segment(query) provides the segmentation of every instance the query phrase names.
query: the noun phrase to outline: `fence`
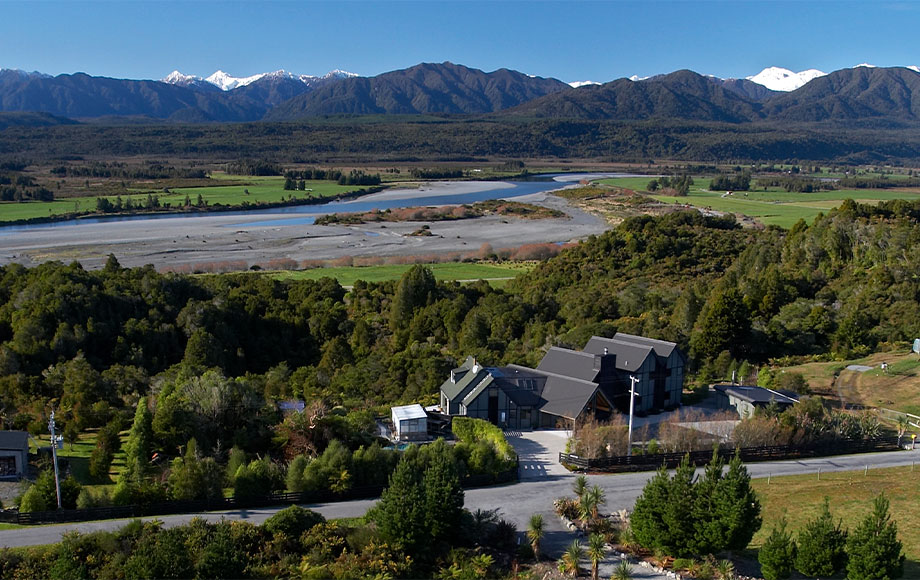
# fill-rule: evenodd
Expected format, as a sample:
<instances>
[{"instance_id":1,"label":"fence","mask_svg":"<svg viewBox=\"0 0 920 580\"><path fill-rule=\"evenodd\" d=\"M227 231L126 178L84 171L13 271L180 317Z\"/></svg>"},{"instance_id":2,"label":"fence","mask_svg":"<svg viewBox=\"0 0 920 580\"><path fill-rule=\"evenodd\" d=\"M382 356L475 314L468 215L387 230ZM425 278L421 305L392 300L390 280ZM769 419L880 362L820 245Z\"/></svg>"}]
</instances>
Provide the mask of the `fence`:
<instances>
[{"instance_id":1,"label":"fence","mask_svg":"<svg viewBox=\"0 0 920 580\"><path fill-rule=\"evenodd\" d=\"M21 524L26 525L143 517L164 515L267 507L281 505L321 503L373 498L379 497L385 486L369 486L358 488L353 488L343 493L336 493L326 490L318 492L273 492L262 497L242 499L231 498L218 498L210 500L178 501L168 501L139 505L117 506L67 510L32 512L0 511L0 522ZM475 475L463 478L461 482L464 488L472 488L518 481L518 466L495 474Z\"/></svg>"},{"instance_id":2,"label":"fence","mask_svg":"<svg viewBox=\"0 0 920 580\"><path fill-rule=\"evenodd\" d=\"M738 449L742 461L751 462L801 458L899 450L897 437L887 437L866 441L840 440L805 446L773 446L742 448ZM713 454L712 450L625 456L602 457L590 459L564 453L559 454L559 462L578 469L614 472L629 472L655 470L663 465L668 468L676 467L686 455L690 456L691 464L698 465L709 463ZM736 449L729 447L719 448L718 455L727 461L733 457Z\"/></svg>"}]
</instances>

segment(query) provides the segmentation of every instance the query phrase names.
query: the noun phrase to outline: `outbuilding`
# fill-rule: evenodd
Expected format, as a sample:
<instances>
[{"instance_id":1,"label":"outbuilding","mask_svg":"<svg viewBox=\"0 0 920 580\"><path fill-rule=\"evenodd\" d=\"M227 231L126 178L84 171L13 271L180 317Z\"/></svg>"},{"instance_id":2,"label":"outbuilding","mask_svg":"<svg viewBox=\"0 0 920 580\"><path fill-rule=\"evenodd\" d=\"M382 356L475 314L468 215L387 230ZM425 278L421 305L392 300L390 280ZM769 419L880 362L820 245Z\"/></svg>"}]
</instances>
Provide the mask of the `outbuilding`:
<instances>
[{"instance_id":1,"label":"outbuilding","mask_svg":"<svg viewBox=\"0 0 920 580\"><path fill-rule=\"evenodd\" d=\"M718 405L721 410L734 409L741 418L751 417L758 408L765 408L771 404L775 404L782 410L788 409L798 401L797 395L793 393L777 391L757 386L726 384L714 384L713 388L717 394Z\"/></svg>"},{"instance_id":2,"label":"outbuilding","mask_svg":"<svg viewBox=\"0 0 920 580\"><path fill-rule=\"evenodd\" d=\"M24 431L0 431L0 479L18 479L25 476L28 465L28 454L29 446L28 442L29 434Z\"/></svg>"},{"instance_id":3,"label":"outbuilding","mask_svg":"<svg viewBox=\"0 0 920 580\"><path fill-rule=\"evenodd\" d=\"M391 417L396 438L399 441L423 440L427 438L427 413L421 405L417 404L410 405L391 407Z\"/></svg>"}]
</instances>

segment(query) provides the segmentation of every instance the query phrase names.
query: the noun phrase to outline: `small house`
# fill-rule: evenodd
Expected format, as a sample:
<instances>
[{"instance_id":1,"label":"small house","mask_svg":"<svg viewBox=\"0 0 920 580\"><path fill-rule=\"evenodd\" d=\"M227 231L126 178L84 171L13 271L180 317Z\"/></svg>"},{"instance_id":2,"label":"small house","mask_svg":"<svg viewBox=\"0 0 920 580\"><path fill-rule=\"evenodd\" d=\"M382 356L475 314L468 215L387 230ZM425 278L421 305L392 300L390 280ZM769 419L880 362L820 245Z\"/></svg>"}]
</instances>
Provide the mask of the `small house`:
<instances>
[{"instance_id":1,"label":"small house","mask_svg":"<svg viewBox=\"0 0 920 580\"><path fill-rule=\"evenodd\" d=\"M785 410L794 405L799 400L795 394L777 391L757 386L726 384L716 384L712 386L716 393L719 408L724 410L733 409L743 418L752 416L757 408L764 408L771 404L776 404L781 410Z\"/></svg>"},{"instance_id":2,"label":"small house","mask_svg":"<svg viewBox=\"0 0 920 580\"><path fill-rule=\"evenodd\" d=\"M0 479L18 479L27 475L29 443L28 442L29 434L24 431L0 431Z\"/></svg>"},{"instance_id":3,"label":"small house","mask_svg":"<svg viewBox=\"0 0 920 580\"><path fill-rule=\"evenodd\" d=\"M427 424L427 414L424 408L418 404L393 407L391 409L391 417L396 440L401 441L406 441L423 440L427 438L428 429Z\"/></svg>"}]
</instances>

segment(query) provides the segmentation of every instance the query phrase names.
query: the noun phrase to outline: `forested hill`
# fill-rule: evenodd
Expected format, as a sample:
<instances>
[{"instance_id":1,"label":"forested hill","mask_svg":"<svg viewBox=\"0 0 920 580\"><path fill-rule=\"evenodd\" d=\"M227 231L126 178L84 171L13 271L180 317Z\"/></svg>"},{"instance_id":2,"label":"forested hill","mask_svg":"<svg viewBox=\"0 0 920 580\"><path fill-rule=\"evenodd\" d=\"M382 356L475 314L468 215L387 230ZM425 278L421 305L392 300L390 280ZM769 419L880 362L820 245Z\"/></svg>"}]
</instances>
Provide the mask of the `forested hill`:
<instances>
[{"instance_id":1,"label":"forested hill","mask_svg":"<svg viewBox=\"0 0 920 580\"><path fill-rule=\"evenodd\" d=\"M632 219L555 257L501 291L486 284L436 283L429 270L415 266L398 283L358 284L347 294L334 280L282 282L254 274L193 277L157 273L151 268L124 269L112 258L103 270L88 272L76 264L48 263L30 270L13 264L0 269L0 400L8 411L0 416L7 427L43 426L43 414L53 398L62 409L61 420L81 427L98 426L111 410L133 405L140 394L178 393L190 418L203 403L203 388L229 405L234 417L208 419L211 431L193 433L199 442L238 443L248 448L269 445L268 415L239 415L240 408L258 408L268 400L294 396L353 408L431 400L450 368L470 353L486 364L536 364L547 346L564 344L580 348L592 334L611 336L616 330L680 342L704 380L719 376L733 359L761 363L768 357L802 354L856 355L874 349L878 343L911 339L920 334L920 283L917 279L920 203L886 202L875 208L848 203L809 226L801 222L790 230L743 230L726 220L686 213ZM207 386L195 379L211 367ZM182 432L170 440L185 441L192 435Z\"/></svg>"},{"instance_id":2,"label":"forested hill","mask_svg":"<svg viewBox=\"0 0 920 580\"><path fill-rule=\"evenodd\" d=\"M344 79L296 97L272 109L264 119L271 121L285 121L322 115L341 114L421 114L426 113L477 114L493 112L515 106L541 96L571 88L558 80L531 76L512 70L500 69L490 73L456 64L446 62L439 64L423 63L404 70L399 70L368 78L360 77Z\"/></svg>"},{"instance_id":3,"label":"forested hill","mask_svg":"<svg viewBox=\"0 0 920 580\"><path fill-rule=\"evenodd\" d=\"M621 79L598 86L587 86L548 95L505 111L503 115L545 118L610 119L631 120L655 118L744 123L761 121L806 122L869 120L888 122L915 122L920 120L920 74L910 69L857 67L837 71L815 79L796 90L786 93L757 89L746 83L703 76L692 71L684 70L639 81Z\"/></svg>"}]
</instances>

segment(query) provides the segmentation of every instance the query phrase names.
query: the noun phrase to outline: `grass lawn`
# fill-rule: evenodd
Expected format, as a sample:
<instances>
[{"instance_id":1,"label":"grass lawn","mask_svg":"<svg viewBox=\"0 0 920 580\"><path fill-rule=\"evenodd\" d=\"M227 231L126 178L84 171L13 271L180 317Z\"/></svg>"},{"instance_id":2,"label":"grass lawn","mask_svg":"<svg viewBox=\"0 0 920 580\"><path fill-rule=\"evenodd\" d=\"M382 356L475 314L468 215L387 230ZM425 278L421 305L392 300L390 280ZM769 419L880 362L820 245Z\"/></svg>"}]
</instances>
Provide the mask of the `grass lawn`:
<instances>
[{"instance_id":1,"label":"grass lawn","mask_svg":"<svg viewBox=\"0 0 920 580\"><path fill-rule=\"evenodd\" d=\"M920 190L915 189L893 190L843 190L808 193L787 192L778 188L771 188L767 191L739 192L731 197L722 197L724 192L707 191L710 179L695 178L688 195L683 197L652 195L657 201L665 203L687 204L697 207L709 208L717 211L746 214L767 225L777 225L784 228L789 228L800 219L810 222L821 212L826 212L840 205L843 200L851 198L860 203L874 204L880 201L899 199L920 199ZM599 183L643 191L652 177L644 178L615 178L599 180Z\"/></svg>"},{"instance_id":2,"label":"grass lawn","mask_svg":"<svg viewBox=\"0 0 920 580\"><path fill-rule=\"evenodd\" d=\"M80 433L79 438L73 445L65 441L62 449L58 450L58 457L68 459L73 476L82 484L87 485L95 484L89 476L89 463L91 455L96 443L96 429ZM113 484L116 479L124 467L124 450L119 450L115 455L109 473ZM50 446L50 434L43 434L35 438L44 446ZM122 447L127 439L128 431L123 431L120 435ZM30 440L30 452L36 452L35 445Z\"/></svg>"},{"instance_id":3,"label":"grass lawn","mask_svg":"<svg viewBox=\"0 0 920 580\"><path fill-rule=\"evenodd\" d=\"M853 530L871 510L874 497L883 492L890 501L890 518L897 523L899 536L906 558L904 578L920 578L920 504L916 501L920 494L920 466L914 468L906 467L870 470L867 476L861 471L822 473L819 482L817 474L797 476L773 477L768 485L767 479L753 479L753 486L760 496L763 507L763 525L752 541L751 547L759 547L784 514L794 535L810 520L818 515L824 496L830 497L830 510L835 519L843 519L843 527Z\"/></svg>"},{"instance_id":4,"label":"grass lawn","mask_svg":"<svg viewBox=\"0 0 920 580\"><path fill-rule=\"evenodd\" d=\"M370 282L378 282L399 279L412 265L381 265L382 266L316 268L307 270L274 272L270 274L280 279L315 280L324 277L336 278L342 286L352 286L358 279ZM437 279L442 281L461 280L487 280L494 285L498 282L503 282L533 268L535 264L525 262L496 264L462 263L443 263L427 264Z\"/></svg>"},{"instance_id":5,"label":"grass lawn","mask_svg":"<svg viewBox=\"0 0 920 580\"><path fill-rule=\"evenodd\" d=\"M914 414L920 416L920 356L904 349L900 351L877 353L858 359L819 363L811 363L783 368L782 370L802 373L813 390L836 397L842 396L847 403L859 404L874 407L883 407ZM861 365L874 367L864 372L845 370L848 365ZM888 363L889 367L886 373L879 368L882 362ZM833 377L837 375L836 383Z\"/></svg>"},{"instance_id":6,"label":"grass lawn","mask_svg":"<svg viewBox=\"0 0 920 580\"><path fill-rule=\"evenodd\" d=\"M211 177L212 182L228 182L222 185L170 189L170 193L154 192L162 206L168 203L173 208L183 207L187 194L191 203L196 204L199 193L209 205L239 205L245 202L252 204L277 202L288 198L292 195L297 199L326 198L358 190L361 186L343 186L331 181L312 181L307 183L308 191L284 191L284 177L265 177L233 176L218 173ZM105 197L114 203L117 196L91 196L61 199L49 202L0 202L0 222L28 219L70 213L95 211L98 197ZM142 204L147 200L148 192L137 189L138 193L121 196L123 201L130 198L132 202Z\"/></svg>"}]
</instances>

